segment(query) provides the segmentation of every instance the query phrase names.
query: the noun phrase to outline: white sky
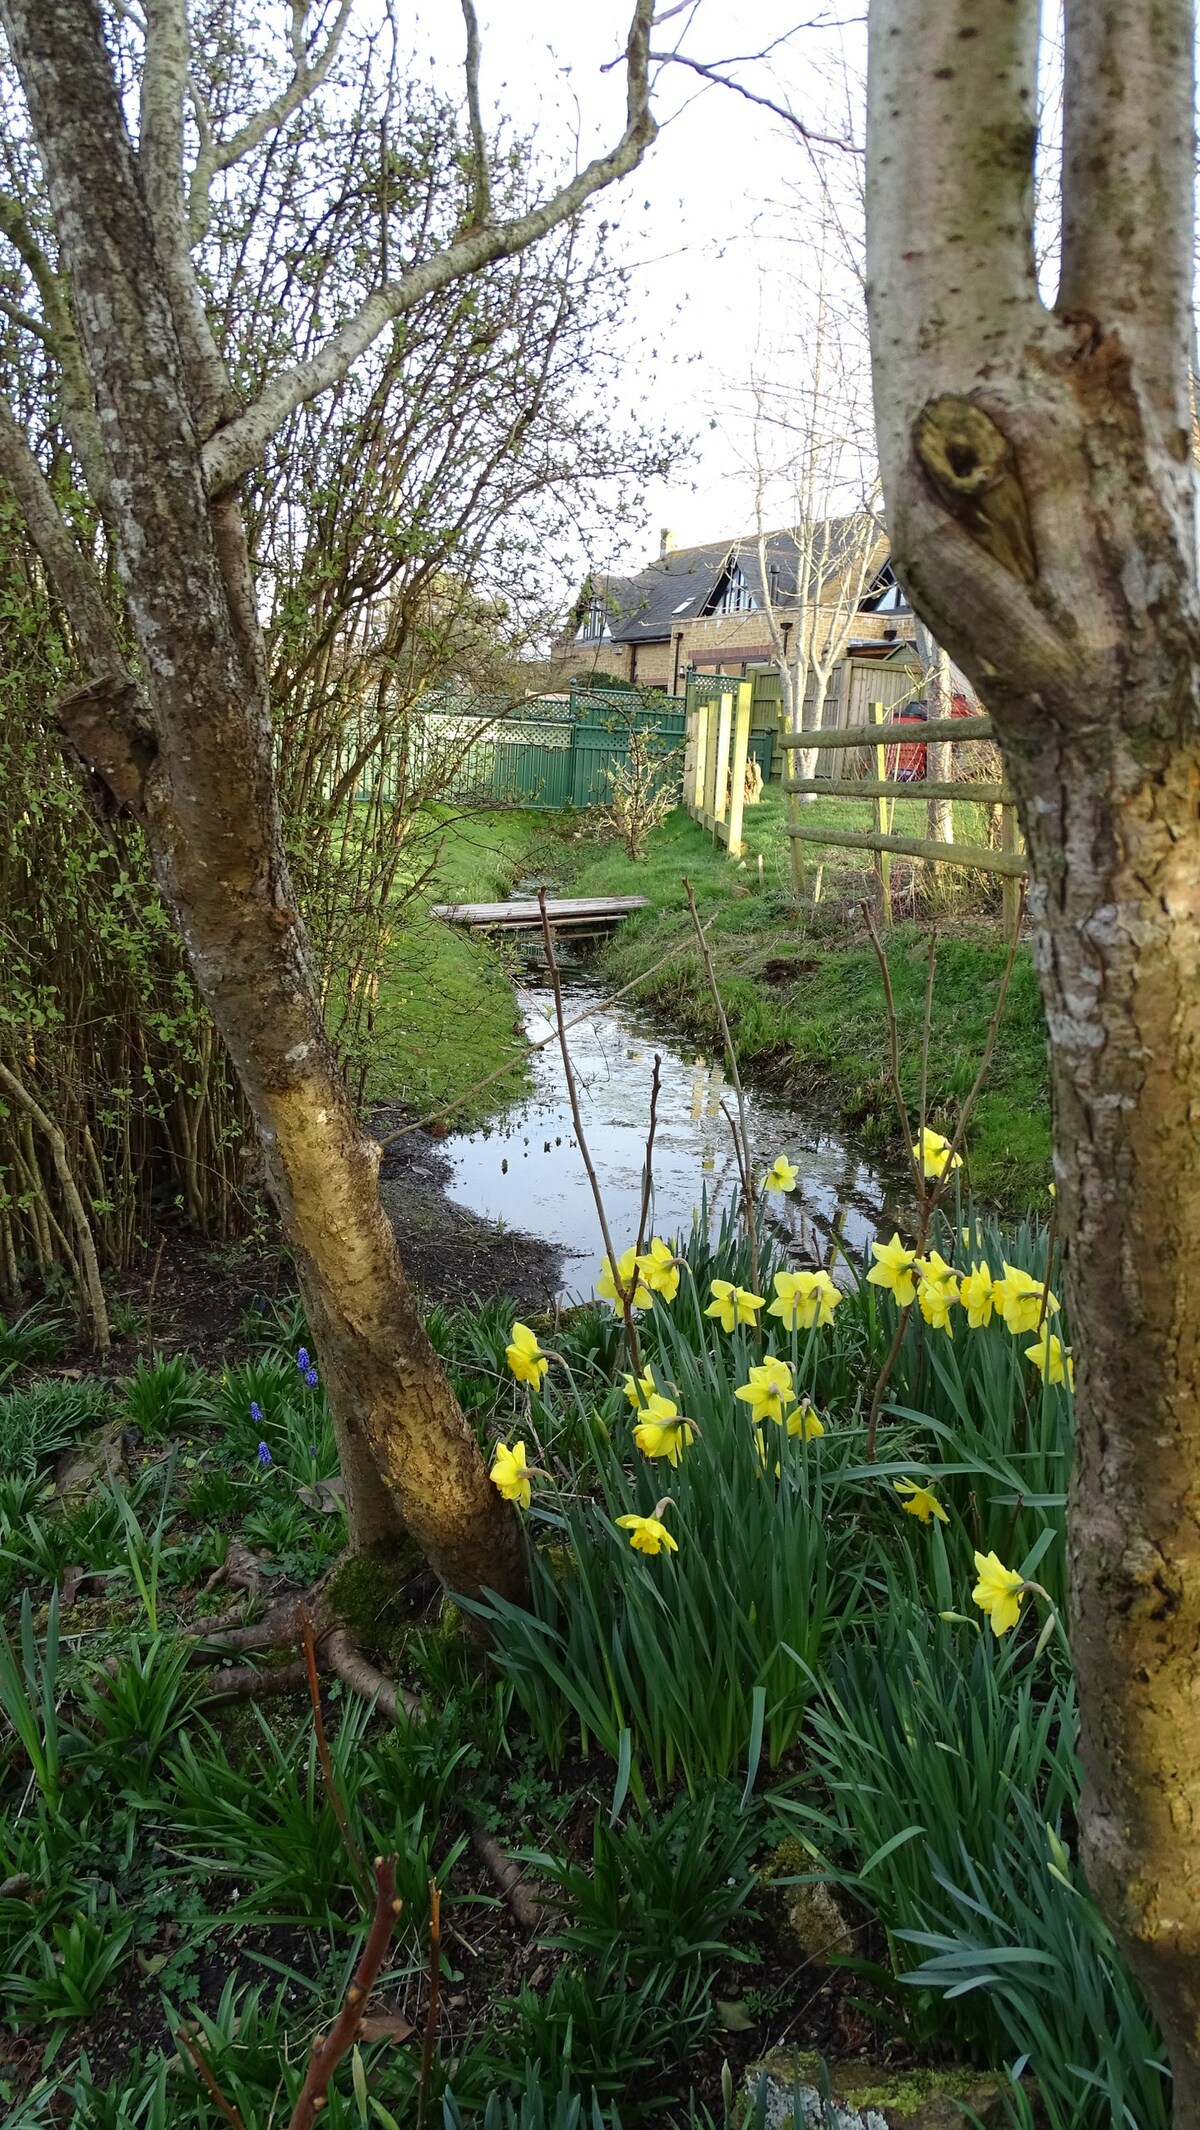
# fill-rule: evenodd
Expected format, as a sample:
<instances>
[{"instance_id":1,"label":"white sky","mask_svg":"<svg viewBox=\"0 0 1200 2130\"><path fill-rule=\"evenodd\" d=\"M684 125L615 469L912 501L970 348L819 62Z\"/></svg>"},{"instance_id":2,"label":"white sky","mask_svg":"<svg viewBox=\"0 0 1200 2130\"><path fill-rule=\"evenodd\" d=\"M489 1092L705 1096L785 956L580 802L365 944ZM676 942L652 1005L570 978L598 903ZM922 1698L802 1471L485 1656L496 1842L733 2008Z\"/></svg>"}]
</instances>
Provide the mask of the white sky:
<instances>
[{"instance_id":1,"label":"white sky","mask_svg":"<svg viewBox=\"0 0 1200 2130\"><path fill-rule=\"evenodd\" d=\"M627 257L635 264L618 412L635 411L696 436L697 450L670 480L652 484L643 518L630 524L626 555L595 559L641 561L657 551L659 527L669 526L682 545L752 528L753 496L735 410L739 385L744 388L781 244L803 240L803 210L782 204L794 186L813 192L810 152L790 128L740 97L676 67L664 71L656 98L660 136L640 169L591 210L619 223ZM535 124L543 147L569 165L577 151L581 161L617 139L623 116L624 67L600 71L622 48L629 19L624 0L477 0L483 43L482 101L486 126L500 112L520 130ZM864 29L853 0L826 7L818 0L701 0L656 32L656 46L682 34L682 49L709 65L763 51L803 21L848 27L803 28L761 62L726 71L829 131L842 132L845 92L841 57L861 69ZM433 55L437 78L450 88L461 65L462 19L453 0L426 0L414 18L413 47Z\"/></svg>"}]
</instances>

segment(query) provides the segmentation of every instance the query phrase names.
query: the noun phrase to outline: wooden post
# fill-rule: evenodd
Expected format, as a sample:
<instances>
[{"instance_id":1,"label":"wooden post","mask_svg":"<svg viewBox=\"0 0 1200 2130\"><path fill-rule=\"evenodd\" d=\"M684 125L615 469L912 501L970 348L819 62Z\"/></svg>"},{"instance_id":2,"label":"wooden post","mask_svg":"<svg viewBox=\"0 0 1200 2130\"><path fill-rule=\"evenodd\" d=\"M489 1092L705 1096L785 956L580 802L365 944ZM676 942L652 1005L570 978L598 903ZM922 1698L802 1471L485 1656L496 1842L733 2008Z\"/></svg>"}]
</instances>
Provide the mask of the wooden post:
<instances>
[{"instance_id":1,"label":"wooden post","mask_svg":"<svg viewBox=\"0 0 1200 2130\"><path fill-rule=\"evenodd\" d=\"M749 736L752 711L752 681L742 680L731 702L733 736L729 783L728 847L730 858L740 858L743 849L742 832Z\"/></svg>"},{"instance_id":2,"label":"wooden post","mask_svg":"<svg viewBox=\"0 0 1200 2130\"><path fill-rule=\"evenodd\" d=\"M720 694L715 753L714 791L712 808L714 841L726 841L725 828L729 806L729 766L730 762L733 694L732 690Z\"/></svg>"},{"instance_id":3,"label":"wooden post","mask_svg":"<svg viewBox=\"0 0 1200 2130\"><path fill-rule=\"evenodd\" d=\"M878 865L881 888L882 915L884 924L890 928L892 921L891 877L891 854L881 850L878 855ZM890 822L888 816L889 804L895 804L878 795L872 802L875 832L880 838L890 832ZM886 780L886 746L880 739L875 748L877 779L881 783ZM882 701L875 701L870 706L872 724L882 728L885 707Z\"/></svg>"},{"instance_id":4,"label":"wooden post","mask_svg":"<svg viewBox=\"0 0 1200 2130\"><path fill-rule=\"evenodd\" d=\"M704 807L706 769L708 749L708 705L699 695L694 683L689 680L686 697L689 715L695 719L695 734L691 796L693 811L702 812Z\"/></svg>"},{"instance_id":5,"label":"wooden post","mask_svg":"<svg viewBox=\"0 0 1200 2130\"><path fill-rule=\"evenodd\" d=\"M1014 877L1003 877L1002 889L1003 928L1006 939L1012 939L1015 935L1019 921L1021 902L1021 889L1019 880ZM1001 849L1006 852L1015 852L1017 848L1017 827L1015 806L1005 803L1001 808Z\"/></svg>"}]
</instances>

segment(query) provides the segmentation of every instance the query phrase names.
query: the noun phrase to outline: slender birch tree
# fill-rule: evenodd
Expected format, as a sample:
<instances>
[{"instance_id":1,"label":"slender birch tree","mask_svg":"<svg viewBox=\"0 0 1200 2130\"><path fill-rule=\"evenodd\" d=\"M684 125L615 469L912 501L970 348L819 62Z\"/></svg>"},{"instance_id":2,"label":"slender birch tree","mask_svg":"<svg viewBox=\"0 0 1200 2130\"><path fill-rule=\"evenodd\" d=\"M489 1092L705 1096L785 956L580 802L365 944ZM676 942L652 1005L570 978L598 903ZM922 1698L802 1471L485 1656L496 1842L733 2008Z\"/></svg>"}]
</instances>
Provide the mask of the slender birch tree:
<instances>
[{"instance_id":1,"label":"slender birch tree","mask_svg":"<svg viewBox=\"0 0 1200 2130\"><path fill-rule=\"evenodd\" d=\"M426 1336L377 1193L378 1147L359 1130L321 1020L313 962L286 861L273 770L269 688L238 488L295 409L330 388L425 299L534 244L637 165L655 135L646 60L653 0L637 0L626 42L626 121L614 146L518 215L496 214L480 102L480 47L472 0L464 0L471 155L463 189L416 257L392 267L384 212L375 235L379 274L370 295L334 323L322 321L319 276L304 342L247 397L227 370L196 262L213 210L214 192L327 78L350 14L350 0L325 10L316 29L306 0L290 5L291 70L276 96L227 126L210 94L184 0L150 0L121 12L121 66L99 0L0 0L0 14L44 178L52 228L47 244L36 243L20 199L6 211L35 257L64 423L115 560L124 609L115 620L91 554L60 513L51 483L14 410L0 405L0 464L72 630L81 682L57 708L62 731L117 804L142 822L160 885L180 927L197 985L223 1037L258 1130L266 1177L293 1252L337 1431L354 1543L360 1548L410 1532L454 1588L520 1590L522 1556L516 1520L496 1492ZM223 76L219 102L227 109L236 87Z\"/></svg>"},{"instance_id":2,"label":"slender birch tree","mask_svg":"<svg viewBox=\"0 0 1200 2130\"><path fill-rule=\"evenodd\" d=\"M975 683L994 716L1029 847L1036 956L1050 1030L1058 1203L1078 1364L1078 1438L1069 1509L1072 1644L1078 1676L1085 1785L1079 1830L1087 1875L1153 2006L1170 2052L1176 2130L1200 2126L1200 931L1200 628L1189 380L1192 347L1195 9L1190 0L1065 0L1060 279L1053 303L1038 292L1033 224L1040 0L870 0L868 270L876 410L895 566L926 623Z\"/></svg>"}]
</instances>

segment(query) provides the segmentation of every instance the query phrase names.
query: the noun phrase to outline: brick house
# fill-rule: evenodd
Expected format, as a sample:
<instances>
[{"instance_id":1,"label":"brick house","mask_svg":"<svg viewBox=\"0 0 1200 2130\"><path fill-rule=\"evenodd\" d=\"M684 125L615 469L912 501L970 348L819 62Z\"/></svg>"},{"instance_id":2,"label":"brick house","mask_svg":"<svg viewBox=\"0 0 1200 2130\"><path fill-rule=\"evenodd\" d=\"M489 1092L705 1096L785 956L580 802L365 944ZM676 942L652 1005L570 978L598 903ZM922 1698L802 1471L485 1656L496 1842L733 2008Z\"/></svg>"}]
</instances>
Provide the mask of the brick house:
<instances>
[{"instance_id":1,"label":"brick house","mask_svg":"<svg viewBox=\"0 0 1200 2130\"><path fill-rule=\"evenodd\" d=\"M765 608L770 604L779 619L785 652L797 626L811 631L819 644L823 627L835 627L844 618L834 585L827 614L820 599L801 614L797 593L798 555L795 535L785 532L767 535L761 552L757 535L680 548L664 530L658 558L638 574L596 576L586 581L555 650L579 675L602 674L642 686L662 686L671 694L681 693L687 669L743 675L776 664ZM881 534L867 574L867 587L854 616L845 658L856 662L893 660L898 648L914 641L912 612L890 569L886 539ZM836 555L838 528L854 521L830 521L830 550ZM844 690L834 686L830 695L836 700Z\"/></svg>"}]
</instances>

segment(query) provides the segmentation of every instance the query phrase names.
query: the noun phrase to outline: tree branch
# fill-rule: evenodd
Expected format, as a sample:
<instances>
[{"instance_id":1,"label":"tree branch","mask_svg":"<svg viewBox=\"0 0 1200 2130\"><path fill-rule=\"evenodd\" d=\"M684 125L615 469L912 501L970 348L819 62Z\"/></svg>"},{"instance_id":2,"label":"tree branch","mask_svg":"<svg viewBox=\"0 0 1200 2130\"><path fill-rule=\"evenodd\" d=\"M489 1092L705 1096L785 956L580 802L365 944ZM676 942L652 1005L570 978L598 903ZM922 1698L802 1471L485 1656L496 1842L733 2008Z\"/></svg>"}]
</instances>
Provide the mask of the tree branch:
<instances>
[{"instance_id":1,"label":"tree branch","mask_svg":"<svg viewBox=\"0 0 1200 2130\"><path fill-rule=\"evenodd\" d=\"M474 198L469 224L470 229L485 228L491 217L491 190L487 149L481 114L479 86L481 49L477 18L472 0L462 0L467 39L465 67L468 110L474 158Z\"/></svg>"},{"instance_id":2,"label":"tree branch","mask_svg":"<svg viewBox=\"0 0 1200 2130\"><path fill-rule=\"evenodd\" d=\"M719 71L717 66L700 62L678 51L649 53L649 58L654 64L683 66L710 83L730 90L749 102L768 111L788 125L802 138L813 145L830 147L859 156L864 152L852 140L815 131L787 107L753 91L732 77Z\"/></svg>"},{"instance_id":3,"label":"tree branch","mask_svg":"<svg viewBox=\"0 0 1200 2130\"><path fill-rule=\"evenodd\" d=\"M649 37L653 0L637 0L626 49L627 111L625 128L613 151L594 159L568 183L536 207L507 222L464 234L398 279L376 290L325 342L315 355L275 375L255 402L209 440L202 456L210 495L233 485L258 459L267 441L299 405L336 385L390 322L412 310L429 296L501 258L515 256L576 214L591 196L635 168L658 131L649 104Z\"/></svg>"},{"instance_id":4,"label":"tree branch","mask_svg":"<svg viewBox=\"0 0 1200 2130\"><path fill-rule=\"evenodd\" d=\"M1164 423L1178 433L1180 462L1188 460L1193 268L1193 120L1195 8L1191 0L1105 0L1066 0L1065 39L1061 308L1088 314L1116 331L1135 361L1138 380Z\"/></svg>"},{"instance_id":5,"label":"tree branch","mask_svg":"<svg viewBox=\"0 0 1200 2130\"><path fill-rule=\"evenodd\" d=\"M154 746L144 704L126 663L121 643L92 567L78 547L62 517L39 464L7 406L0 402L0 476L14 493L27 530L69 620L84 666L92 670L94 680L56 705L57 719L82 757L100 774L118 800L136 810L140 807L144 777Z\"/></svg>"},{"instance_id":6,"label":"tree branch","mask_svg":"<svg viewBox=\"0 0 1200 2130\"><path fill-rule=\"evenodd\" d=\"M186 372L193 414L201 437L209 434L232 409L232 395L226 368L214 340L192 262L189 230L184 211L184 103L189 90L190 36L185 0L146 0L145 54L142 78L138 158L145 196Z\"/></svg>"},{"instance_id":7,"label":"tree branch","mask_svg":"<svg viewBox=\"0 0 1200 2130\"><path fill-rule=\"evenodd\" d=\"M64 285L35 236L22 202L11 194L0 192L0 232L13 244L39 292L48 332L43 335L57 360L60 371L60 399L62 420L80 461L90 493L102 516L107 519L109 478L107 460L76 328Z\"/></svg>"},{"instance_id":8,"label":"tree branch","mask_svg":"<svg viewBox=\"0 0 1200 2130\"><path fill-rule=\"evenodd\" d=\"M269 133L277 129L323 83L334 59L354 1L342 0L333 26L319 56L310 65L304 52L303 27L308 11L302 1L293 7L291 42L294 64L293 76L279 95L248 120L227 142L216 142L208 120L207 105L194 89L201 147L189 186L189 220L193 242L206 235L211 215L210 193L214 177L248 156Z\"/></svg>"}]
</instances>

